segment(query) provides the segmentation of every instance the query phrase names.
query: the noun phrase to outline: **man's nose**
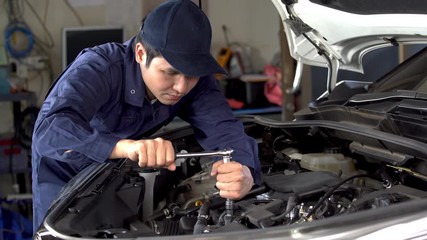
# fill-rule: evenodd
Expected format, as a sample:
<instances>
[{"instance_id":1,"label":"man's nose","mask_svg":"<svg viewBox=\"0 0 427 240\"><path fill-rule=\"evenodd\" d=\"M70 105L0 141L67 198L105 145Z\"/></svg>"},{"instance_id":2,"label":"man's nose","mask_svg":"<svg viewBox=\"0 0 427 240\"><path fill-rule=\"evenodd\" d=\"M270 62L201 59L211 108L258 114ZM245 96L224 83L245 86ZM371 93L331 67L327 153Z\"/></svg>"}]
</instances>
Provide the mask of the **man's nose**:
<instances>
[{"instance_id":1,"label":"man's nose","mask_svg":"<svg viewBox=\"0 0 427 240\"><path fill-rule=\"evenodd\" d=\"M188 84L187 77L184 75L178 75L176 79L173 86L173 89L179 93L185 93L186 89L187 91Z\"/></svg>"}]
</instances>

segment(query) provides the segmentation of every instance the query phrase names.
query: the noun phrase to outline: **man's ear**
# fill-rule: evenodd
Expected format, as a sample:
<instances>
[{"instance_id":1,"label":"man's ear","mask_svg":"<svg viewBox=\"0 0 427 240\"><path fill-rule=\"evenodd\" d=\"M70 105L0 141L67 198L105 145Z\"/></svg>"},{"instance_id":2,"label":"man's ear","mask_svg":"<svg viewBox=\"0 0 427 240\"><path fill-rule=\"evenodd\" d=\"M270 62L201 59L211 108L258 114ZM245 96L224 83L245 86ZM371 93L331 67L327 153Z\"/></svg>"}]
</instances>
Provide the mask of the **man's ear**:
<instances>
[{"instance_id":1,"label":"man's ear","mask_svg":"<svg viewBox=\"0 0 427 240\"><path fill-rule=\"evenodd\" d=\"M138 62L140 64L145 64L146 54L145 55L145 50L144 46L140 43L137 43L135 46L135 58L136 62Z\"/></svg>"}]
</instances>

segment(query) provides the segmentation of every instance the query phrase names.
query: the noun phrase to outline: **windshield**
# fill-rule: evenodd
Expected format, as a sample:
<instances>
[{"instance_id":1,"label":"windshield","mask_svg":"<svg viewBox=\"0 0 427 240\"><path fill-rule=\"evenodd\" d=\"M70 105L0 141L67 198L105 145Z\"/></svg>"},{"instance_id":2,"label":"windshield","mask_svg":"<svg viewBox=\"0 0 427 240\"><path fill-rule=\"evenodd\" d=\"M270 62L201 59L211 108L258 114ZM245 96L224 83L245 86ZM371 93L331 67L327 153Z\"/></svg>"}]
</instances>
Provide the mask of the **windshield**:
<instances>
[{"instance_id":1,"label":"windshield","mask_svg":"<svg viewBox=\"0 0 427 240\"><path fill-rule=\"evenodd\" d=\"M427 93L427 84L426 80L427 74L427 47L421 46L417 46L421 49L402 63L396 67L391 71L379 79L375 83L371 85L369 91L370 93L389 92L399 90L403 90L414 91L418 92Z\"/></svg>"}]
</instances>

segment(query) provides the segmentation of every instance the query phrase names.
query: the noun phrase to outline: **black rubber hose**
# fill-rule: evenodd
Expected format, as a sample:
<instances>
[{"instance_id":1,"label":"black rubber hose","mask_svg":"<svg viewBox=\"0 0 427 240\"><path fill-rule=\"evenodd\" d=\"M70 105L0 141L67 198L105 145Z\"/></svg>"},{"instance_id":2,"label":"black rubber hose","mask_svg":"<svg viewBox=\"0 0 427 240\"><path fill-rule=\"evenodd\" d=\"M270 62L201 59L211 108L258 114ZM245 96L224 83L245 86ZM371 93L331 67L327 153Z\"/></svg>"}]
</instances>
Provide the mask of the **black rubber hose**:
<instances>
[{"instance_id":1,"label":"black rubber hose","mask_svg":"<svg viewBox=\"0 0 427 240\"><path fill-rule=\"evenodd\" d=\"M21 146L25 148L26 149L31 149L32 139L32 135L34 127L40 108L33 106L32 106L25 108L19 116L16 132L16 138L19 139Z\"/></svg>"},{"instance_id":2,"label":"black rubber hose","mask_svg":"<svg viewBox=\"0 0 427 240\"><path fill-rule=\"evenodd\" d=\"M203 234L205 230L207 227L209 215L210 207L211 206L210 201L205 201L203 205L200 207L199 214L197 218L197 221L194 227L193 232L194 235L201 234Z\"/></svg>"},{"instance_id":3,"label":"black rubber hose","mask_svg":"<svg viewBox=\"0 0 427 240\"><path fill-rule=\"evenodd\" d=\"M330 189L318 202L314 207L310 209L310 210L305 218L307 219L312 216L315 212L323 203L325 201L341 186L347 182L356 178L371 177L370 175L365 174L361 174L359 175L355 175L347 178Z\"/></svg>"},{"instance_id":4,"label":"black rubber hose","mask_svg":"<svg viewBox=\"0 0 427 240\"><path fill-rule=\"evenodd\" d=\"M296 206L297 202L297 197L294 195L293 195L289 197L288 200L287 204L286 209L283 213L277 216L271 217L272 222L273 221L277 221L282 219L292 211L292 209Z\"/></svg>"}]
</instances>

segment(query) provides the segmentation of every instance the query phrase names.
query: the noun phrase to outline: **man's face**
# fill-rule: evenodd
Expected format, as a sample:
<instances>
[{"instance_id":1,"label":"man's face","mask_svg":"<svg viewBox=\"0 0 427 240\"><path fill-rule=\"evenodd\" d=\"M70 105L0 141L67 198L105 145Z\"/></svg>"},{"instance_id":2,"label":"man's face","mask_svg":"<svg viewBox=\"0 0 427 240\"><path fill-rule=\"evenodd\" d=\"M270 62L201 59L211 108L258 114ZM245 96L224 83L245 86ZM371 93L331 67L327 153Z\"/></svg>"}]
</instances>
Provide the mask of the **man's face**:
<instances>
[{"instance_id":1,"label":"man's face","mask_svg":"<svg viewBox=\"0 0 427 240\"><path fill-rule=\"evenodd\" d=\"M172 105L176 103L192 89L197 83L200 77L193 77L184 75L174 68L162 57L155 57L151 62L148 68L146 66L146 56L145 51L142 45L139 42L136 46L136 61L139 63L143 79L147 88L148 95L151 100L155 98L163 104L168 105Z\"/></svg>"}]
</instances>

